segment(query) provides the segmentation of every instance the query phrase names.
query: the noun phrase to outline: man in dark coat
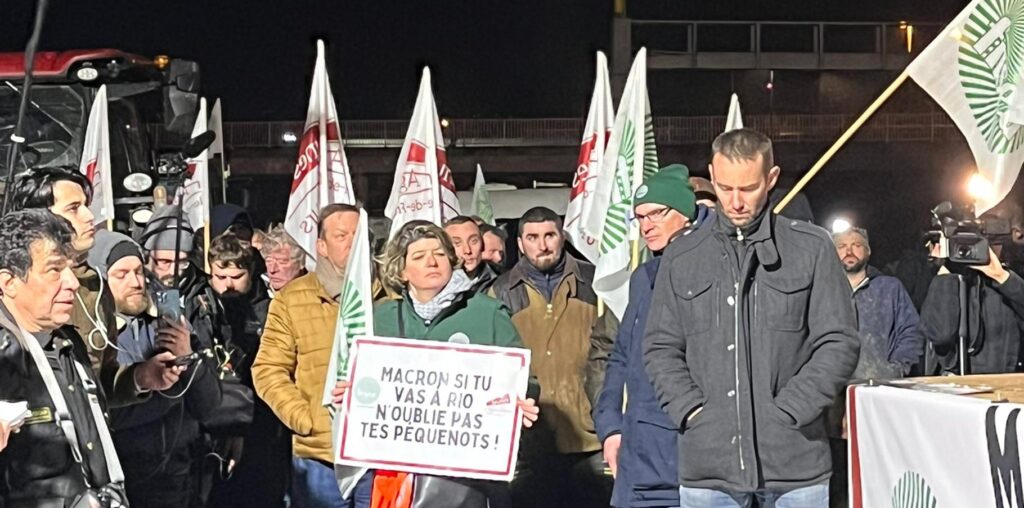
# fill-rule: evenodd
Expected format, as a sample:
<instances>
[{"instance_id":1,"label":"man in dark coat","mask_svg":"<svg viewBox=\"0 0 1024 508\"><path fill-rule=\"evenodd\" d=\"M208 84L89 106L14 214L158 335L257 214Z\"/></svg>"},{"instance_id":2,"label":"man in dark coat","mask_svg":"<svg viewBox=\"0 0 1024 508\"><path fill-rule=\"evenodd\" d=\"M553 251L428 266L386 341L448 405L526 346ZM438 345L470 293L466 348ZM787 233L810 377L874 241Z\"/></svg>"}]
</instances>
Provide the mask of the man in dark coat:
<instances>
[{"instance_id":1,"label":"man in dark coat","mask_svg":"<svg viewBox=\"0 0 1024 508\"><path fill-rule=\"evenodd\" d=\"M124 502L123 474L104 415L107 408L83 340L69 324L73 310L78 282L73 272L73 230L70 223L46 210L30 209L10 213L0 220L0 400L27 402L31 414L0 454L0 506L19 508L98 506L103 498Z\"/></svg>"},{"instance_id":2,"label":"man in dark coat","mask_svg":"<svg viewBox=\"0 0 1024 508\"><path fill-rule=\"evenodd\" d=\"M748 128L726 132L715 139L710 171L719 202L713 223L671 243L662 257L645 332L645 367L673 427L680 429L679 452L680 505L684 507L748 506L752 503L821 508L827 507L831 462L824 413L845 385L856 366L859 348L851 290L828 233L813 224L772 214L767 206L769 191L778 179L779 169L774 163L770 139Z\"/></svg>"},{"instance_id":3,"label":"man in dark coat","mask_svg":"<svg viewBox=\"0 0 1024 508\"><path fill-rule=\"evenodd\" d=\"M696 228L708 213L707 208L695 206L695 195L687 179L688 169L681 165L670 165L652 175L636 191L633 201L635 216L647 247L656 256L634 270L630 280L629 299L605 371L603 386L598 395L593 414L597 434L603 445L604 457L616 477L611 504L616 507L674 507L679 505L676 447L677 433L676 427L662 410L643 366L643 334L661 254L670 242L690 228Z\"/></svg>"}]
</instances>

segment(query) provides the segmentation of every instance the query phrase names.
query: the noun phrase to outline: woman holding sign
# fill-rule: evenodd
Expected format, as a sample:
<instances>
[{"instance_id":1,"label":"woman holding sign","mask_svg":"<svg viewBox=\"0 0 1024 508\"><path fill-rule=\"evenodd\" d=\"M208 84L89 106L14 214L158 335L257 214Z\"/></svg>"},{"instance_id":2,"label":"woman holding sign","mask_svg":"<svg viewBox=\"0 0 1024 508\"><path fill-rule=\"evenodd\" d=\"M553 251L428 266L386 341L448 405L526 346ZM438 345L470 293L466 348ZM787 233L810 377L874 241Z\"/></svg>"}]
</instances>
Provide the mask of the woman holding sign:
<instances>
[{"instance_id":1,"label":"woman holding sign","mask_svg":"<svg viewBox=\"0 0 1024 508\"><path fill-rule=\"evenodd\" d=\"M472 290L473 282L460 267L452 241L440 227L426 221L415 221L405 224L388 244L378 261L380 265L380 280L388 290L401 295L400 299L386 301L376 306L374 313L374 335L505 347L523 348L523 344L507 312L499 301ZM413 505L433 506L441 503L446 506L494 508L511 506L506 483L416 475ZM374 498L389 496L401 497L402 485L408 488L404 473L386 473L378 471L374 485ZM533 399L519 399L518 404L524 415L523 425L529 427L538 419L539 409ZM340 404L350 383L341 382L334 391L335 403Z\"/></svg>"}]
</instances>

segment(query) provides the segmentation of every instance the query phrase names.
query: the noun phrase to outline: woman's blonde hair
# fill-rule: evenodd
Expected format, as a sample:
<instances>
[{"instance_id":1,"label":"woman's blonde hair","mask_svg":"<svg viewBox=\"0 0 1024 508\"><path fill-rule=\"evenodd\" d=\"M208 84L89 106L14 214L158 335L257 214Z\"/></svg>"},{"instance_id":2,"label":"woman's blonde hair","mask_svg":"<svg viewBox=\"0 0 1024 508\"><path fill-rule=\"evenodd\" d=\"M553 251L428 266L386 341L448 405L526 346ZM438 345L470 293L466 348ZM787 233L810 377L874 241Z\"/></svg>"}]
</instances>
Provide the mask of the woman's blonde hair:
<instances>
[{"instance_id":1,"label":"woman's blonde hair","mask_svg":"<svg viewBox=\"0 0 1024 508\"><path fill-rule=\"evenodd\" d=\"M424 220L416 220L403 225L385 247L381 255L376 258L379 268L379 275L381 283L385 288L397 294L402 294L406 288L406 284L402 277L406 264L406 258L409 246L417 241L425 239L435 239L439 241L451 265L453 270L460 267L461 263L455 252L454 246L449 236L439 226Z\"/></svg>"}]
</instances>

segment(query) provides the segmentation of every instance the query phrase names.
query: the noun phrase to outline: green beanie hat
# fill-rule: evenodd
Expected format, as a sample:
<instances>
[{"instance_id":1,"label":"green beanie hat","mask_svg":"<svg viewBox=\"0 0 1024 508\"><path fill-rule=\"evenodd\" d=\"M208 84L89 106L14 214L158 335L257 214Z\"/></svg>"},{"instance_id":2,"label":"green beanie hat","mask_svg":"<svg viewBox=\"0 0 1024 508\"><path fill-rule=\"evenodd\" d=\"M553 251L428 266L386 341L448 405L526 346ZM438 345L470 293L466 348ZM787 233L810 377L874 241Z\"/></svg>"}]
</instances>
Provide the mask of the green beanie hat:
<instances>
[{"instance_id":1,"label":"green beanie hat","mask_svg":"<svg viewBox=\"0 0 1024 508\"><path fill-rule=\"evenodd\" d=\"M679 164L672 164L661 169L647 178L641 186L637 188L633 200L634 209L642 204L651 203L664 205L679 212L692 221L696 215L696 200L693 188L689 182L689 171L686 165Z\"/></svg>"}]
</instances>

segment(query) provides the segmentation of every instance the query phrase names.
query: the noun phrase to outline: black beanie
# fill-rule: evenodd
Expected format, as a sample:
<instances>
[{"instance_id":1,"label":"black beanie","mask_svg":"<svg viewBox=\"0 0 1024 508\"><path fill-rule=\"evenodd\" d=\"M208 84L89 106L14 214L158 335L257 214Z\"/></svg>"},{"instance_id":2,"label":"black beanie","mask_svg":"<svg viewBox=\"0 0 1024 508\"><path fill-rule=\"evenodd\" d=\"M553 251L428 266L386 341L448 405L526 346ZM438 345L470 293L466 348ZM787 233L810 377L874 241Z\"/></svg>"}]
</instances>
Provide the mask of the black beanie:
<instances>
[{"instance_id":1,"label":"black beanie","mask_svg":"<svg viewBox=\"0 0 1024 508\"><path fill-rule=\"evenodd\" d=\"M111 248L106 260L107 267L111 266L119 260L125 257L134 256L144 260L142 253L137 245L129 241L122 241Z\"/></svg>"}]
</instances>

